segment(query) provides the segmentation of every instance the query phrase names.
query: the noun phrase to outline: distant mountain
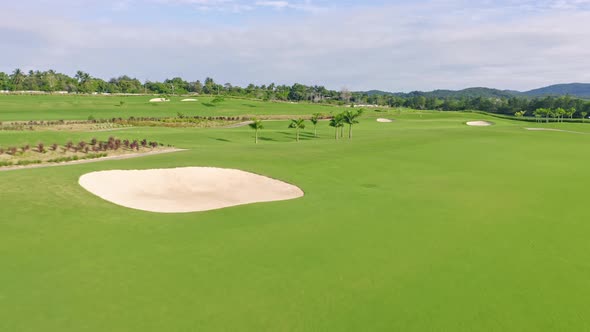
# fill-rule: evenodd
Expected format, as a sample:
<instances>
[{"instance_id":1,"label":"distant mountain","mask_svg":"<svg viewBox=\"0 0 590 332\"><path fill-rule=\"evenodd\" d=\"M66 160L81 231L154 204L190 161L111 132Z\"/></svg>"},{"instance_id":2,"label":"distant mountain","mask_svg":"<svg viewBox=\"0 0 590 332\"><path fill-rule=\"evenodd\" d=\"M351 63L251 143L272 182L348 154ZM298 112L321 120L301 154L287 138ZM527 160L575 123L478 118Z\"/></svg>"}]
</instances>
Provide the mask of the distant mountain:
<instances>
[{"instance_id":1,"label":"distant mountain","mask_svg":"<svg viewBox=\"0 0 590 332\"><path fill-rule=\"evenodd\" d=\"M485 98L507 98L514 97L518 92L480 87L476 87L472 88L469 88L457 91L449 90L437 90L429 92L424 93L425 97L448 98L459 98L463 97L474 98L480 97Z\"/></svg>"},{"instance_id":2,"label":"distant mountain","mask_svg":"<svg viewBox=\"0 0 590 332\"><path fill-rule=\"evenodd\" d=\"M562 96L569 95L573 97L584 98L590 98L590 84L584 83L572 83L570 84L558 84L545 87L524 92L509 90L503 90L481 87L477 87L460 90L436 90L428 92L416 91L408 93L397 93L374 90L363 92L369 95L381 95L407 97L419 96L441 98L474 98L478 97L487 98L507 98L519 96L531 97L554 96Z\"/></svg>"},{"instance_id":3,"label":"distant mountain","mask_svg":"<svg viewBox=\"0 0 590 332\"><path fill-rule=\"evenodd\" d=\"M456 91L454 90L436 90L428 92L416 91L408 93L397 93L374 90L363 92L369 95L382 95L391 96L408 97L419 96L441 98L460 98L464 97L473 98L477 97L490 98L508 98L519 94L520 92L479 87L475 87Z\"/></svg>"},{"instance_id":4,"label":"distant mountain","mask_svg":"<svg viewBox=\"0 0 590 332\"><path fill-rule=\"evenodd\" d=\"M532 97L549 96L558 96L569 95L581 98L590 98L590 84L586 83L572 83L570 84L559 84L532 90L523 93L523 95Z\"/></svg>"},{"instance_id":5,"label":"distant mountain","mask_svg":"<svg viewBox=\"0 0 590 332\"><path fill-rule=\"evenodd\" d=\"M372 90L368 91L365 91L360 93L364 93L370 96L377 95L391 96L396 95L403 95L403 93L397 93L389 92L378 90Z\"/></svg>"}]
</instances>

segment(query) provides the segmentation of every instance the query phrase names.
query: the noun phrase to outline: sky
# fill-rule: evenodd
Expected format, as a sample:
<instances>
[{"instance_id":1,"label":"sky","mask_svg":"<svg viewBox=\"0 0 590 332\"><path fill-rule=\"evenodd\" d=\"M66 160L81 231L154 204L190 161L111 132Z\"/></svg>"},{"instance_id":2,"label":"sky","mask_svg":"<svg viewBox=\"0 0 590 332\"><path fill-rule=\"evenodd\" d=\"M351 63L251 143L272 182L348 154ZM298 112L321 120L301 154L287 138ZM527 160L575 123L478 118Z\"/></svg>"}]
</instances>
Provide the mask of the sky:
<instances>
[{"instance_id":1,"label":"sky","mask_svg":"<svg viewBox=\"0 0 590 332\"><path fill-rule=\"evenodd\" d=\"M71 75L80 69L104 80L125 74L143 80L159 80L179 76L190 81L212 77L219 83L238 85L276 83L322 85L332 89L404 91L463 88L481 86L522 91L557 83L590 82L590 0L430 0L426 1L344 0L15 0L2 0L0 10L0 71L53 69Z\"/></svg>"}]
</instances>

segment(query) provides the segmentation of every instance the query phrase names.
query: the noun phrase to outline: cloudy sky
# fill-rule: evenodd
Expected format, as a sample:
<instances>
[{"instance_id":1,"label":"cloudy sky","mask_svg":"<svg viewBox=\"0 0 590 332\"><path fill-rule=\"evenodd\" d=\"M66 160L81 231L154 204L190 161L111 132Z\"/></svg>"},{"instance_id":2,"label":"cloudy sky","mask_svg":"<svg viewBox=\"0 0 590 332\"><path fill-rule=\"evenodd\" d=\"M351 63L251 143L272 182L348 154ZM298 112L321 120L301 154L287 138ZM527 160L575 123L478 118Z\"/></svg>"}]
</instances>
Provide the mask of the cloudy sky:
<instances>
[{"instance_id":1,"label":"cloudy sky","mask_svg":"<svg viewBox=\"0 0 590 332\"><path fill-rule=\"evenodd\" d=\"M432 0L428 1L390 0L42 0L4 0L0 9L0 71L10 72L16 68L45 70L51 68L71 75L79 69L105 79L122 74L153 81L177 75L192 81L210 76L220 83L230 82L235 85L297 82L322 85L335 89L345 87L356 90L378 89L392 91L430 90L440 88L457 89L473 86L484 86L508 89L525 90L556 83L573 82L590 82L590 0Z\"/></svg>"}]
</instances>

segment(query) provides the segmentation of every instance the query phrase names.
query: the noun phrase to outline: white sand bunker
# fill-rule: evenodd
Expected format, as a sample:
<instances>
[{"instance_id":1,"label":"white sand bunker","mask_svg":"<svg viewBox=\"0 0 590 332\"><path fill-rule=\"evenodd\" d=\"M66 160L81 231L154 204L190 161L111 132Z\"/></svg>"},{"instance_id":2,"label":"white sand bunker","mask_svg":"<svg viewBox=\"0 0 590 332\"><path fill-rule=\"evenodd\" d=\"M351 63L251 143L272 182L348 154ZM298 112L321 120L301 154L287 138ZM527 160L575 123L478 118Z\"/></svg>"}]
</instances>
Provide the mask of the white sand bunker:
<instances>
[{"instance_id":1,"label":"white sand bunker","mask_svg":"<svg viewBox=\"0 0 590 332\"><path fill-rule=\"evenodd\" d=\"M239 170L204 167L189 167L185 168L141 170L120 170L93 172L81 176L79 180L80 185L90 192L108 201L125 207L147 211L165 213L175 213L205 211L252 203L277 201L294 199L304 196L303 191L295 186L275 179Z\"/></svg>"},{"instance_id":2,"label":"white sand bunker","mask_svg":"<svg viewBox=\"0 0 590 332\"><path fill-rule=\"evenodd\" d=\"M477 127L486 126L491 126L492 124L491 122L483 121L471 121L466 123L469 126L479 126Z\"/></svg>"},{"instance_id":3,"label":"white sand bunker","mask_svg":"<svg viewBox=\"0 0 590 332\"><path fill-rule=\"evenodd\" d=\"M562 132L571 133L582 134L586 134L582 132L580 132L565 130L550 128L524 128L525 130L534 131L543 131Z\"/></svg>"},{"instance_id":4,"label":"white sand bunker","mask_svg":"<svg viewBox=\"0 0 590 332\"><path fill-rule=\"evenodd\" d=\"M188 98L189 99L184 99L180 101L182 102L196 102L197 100L198 99L194 99Z\"/></svg>"},{"instance_id":5,"label":"white sand bunker","mask_svg":"<svg viewBox=\"0 0 590 332\"><path fill-rule=\"evenodd\" d=\"M171 100L164 98L153 98L152 100L151 98L149 102L155 103L158 102L168 102Z\"/></svg>"},{"instance_id":6,"label":"white sand bunker","mask_svg":"<svg viewBox=\"0 0 590 332\"><path fill-rule=\"evenodd\" d=\"M382 123L389 123L393 122L393 120L384 118L379 118L375 121Z\"/></svg>"}]
</instances>

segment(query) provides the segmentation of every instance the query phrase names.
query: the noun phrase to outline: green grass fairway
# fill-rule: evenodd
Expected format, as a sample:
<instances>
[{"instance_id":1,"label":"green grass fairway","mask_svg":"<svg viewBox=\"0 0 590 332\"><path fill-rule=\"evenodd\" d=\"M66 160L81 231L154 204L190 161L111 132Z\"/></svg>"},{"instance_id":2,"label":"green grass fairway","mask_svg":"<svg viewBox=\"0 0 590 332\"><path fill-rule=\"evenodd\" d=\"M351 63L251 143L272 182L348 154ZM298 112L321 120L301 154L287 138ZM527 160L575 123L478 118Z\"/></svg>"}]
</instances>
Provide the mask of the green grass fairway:
<instances>
[{"instance_id":1,"label":"green grass fairway","mask_svg":"<svg viewBox=\"0 0 590 332\"><path fill-rule=\"evenodd\" d=\"M176 116L179 112L189 116L234 116L238 115L253 116L276 115L309 115L315 113L328 113L341 111L341 107L306 104L307 103L296 104L285 102L265 102L253 100L226 97L224 101L217 103L212 103L213 97L191 97L199 100L195 102L181 102L185 97L171 97L170 102L160 103L152 103L148 101L156 96L53 96L41 95L37 96L23 95L0 95L0 121L17 120L85 120L90 116L97 118L107 118L120 117L127 118L131 116L158 117ZM121 100L124 104L120 105Z\"/></svg>"},{"instance_id":2,"label":"green grass fairway","mask_svg":"<svg viewBox=\"0 0 590 332\"><path fill-rule=\"evenodd\" d=\"M0 172L0 331L14 332L157 331L590 331L590 217L588 206L590 179L586 174L590 161L590 124L549 125L518 122L465 113L391 112L394 123L379 123L365 116L354 130L354 140L333 141L333 130L323 121L319 127L320 139L312 139L310 123L297 144L287 121L266 122L257 146L251 129L133 128L113 133L123 139L148 137L189 151L134 159L35 169ZM104 201L83 190L77 182L80 175L97 170L166 168L186 166L210 166L236 168L266 175L300 186L307 195L297 200L241 206L201 213L159 214L128 209ZM9 97L26 99L22 113L15 105L0 110L1 119L58 118L85 118L90 114L112 116L117 108L70 105L41 111L32 104L47 97ZM112 133L0 132L0 145L109 137ZM268 113L315 112L310 105L259 104L256 108ZM530 132L522 127L553 127L586 133ZM463 125L468 120L492 120L495 126L478 128ZM129 112L138 115L145 107L128 102ZM225 111L229 114L252 113L244 107ZM173 116L183 105L164 111ZM2 108L13 102L1 97ZM103 98L114 105L118 98Z\"/></svg>"}]
</instances>

